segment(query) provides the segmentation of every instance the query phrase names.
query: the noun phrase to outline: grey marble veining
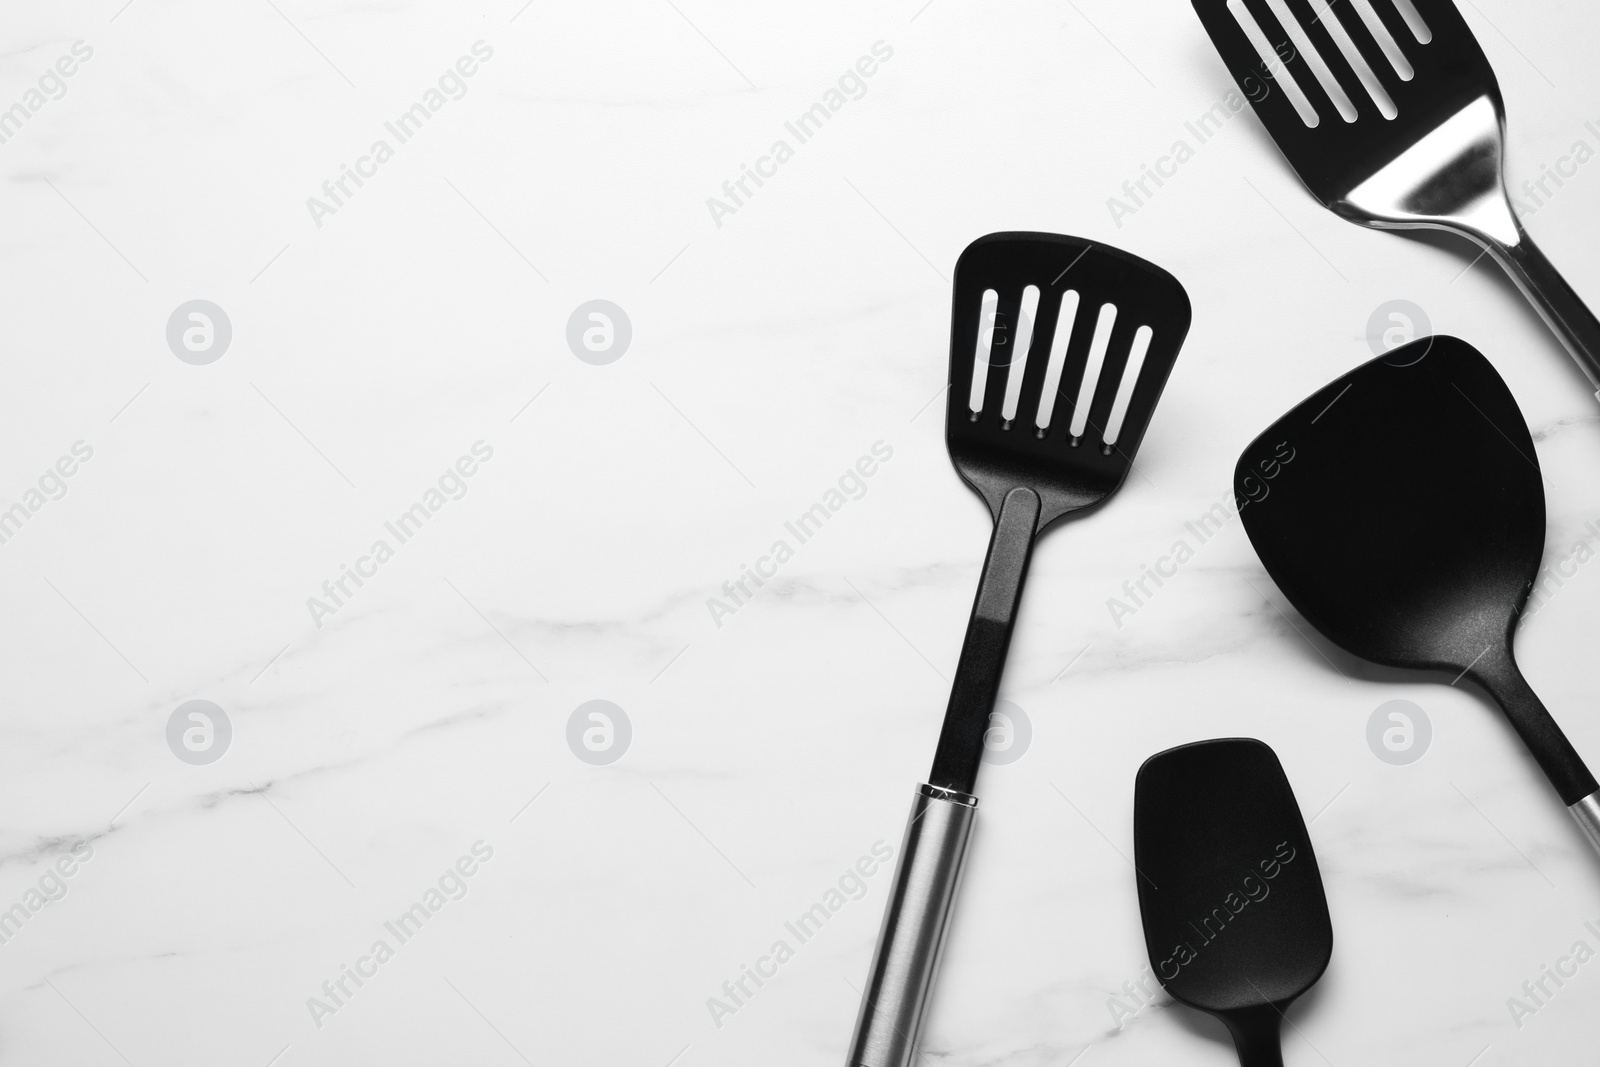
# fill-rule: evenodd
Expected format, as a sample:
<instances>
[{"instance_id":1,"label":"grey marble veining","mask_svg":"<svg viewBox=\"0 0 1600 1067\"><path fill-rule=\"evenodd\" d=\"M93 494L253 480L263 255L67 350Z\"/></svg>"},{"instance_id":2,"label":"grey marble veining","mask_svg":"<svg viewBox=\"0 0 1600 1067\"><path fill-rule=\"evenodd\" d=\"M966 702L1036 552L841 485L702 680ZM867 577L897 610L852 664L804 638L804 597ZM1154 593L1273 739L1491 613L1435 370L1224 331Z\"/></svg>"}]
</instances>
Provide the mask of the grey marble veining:
<instances>
[{"instance_id":1,"label":"grey marble veining","mask_svg":"<svg viewBox=\"0 0 1600 1067\"><path fill-rule=\"evenodd\" d=\"M1600 423L1580 374L1490 265L1452 248L1357 230L1312 204L1247 109L1198 136L1190 127L1232 88L1187 3L711 2L348 4L98 1L17 8L0 37L0 165L9 226L0 250L7 357L0 368L0 510L22 505L0 544L0 631L9 697L0 724L0 1064L840 1063L912 790L927 768L989 529L983 508L948 466L941 430L951 267L969 240L998 229L1050 229L1114 243L1169 269L1190 289L1196 321L1127 487L1106 510L1053 531L1037 547L1003 697L1028 724L1023 756L984 768L971 862L924 1042L928 1060L967 1067L1235 1062L1221 1028L1150 992L1130 866L1133 774L1150 753L1204 736L1258 735L1279 752L1311 824L1336 929L1333 966L1285 1030L1290 1064L1582 1063L1600 984L1600 866L1492 706L1472 692L1368 670L1314 636L1264 575L1236 521L1199 539L1190 526L1226 496L1234 458L1261 427L1371 353L1368 320L1399 299L1490 355L1525 408L1545 474L1555 586L1521 627L1518 660L1580 749L1600 760L1591 635L1600 624L1600 570L1576 544L1600 537ZM1465 5L1508 97L1512 189L1563 169L1524 221L1578 290L1599 301L1599 78L1587 56L1600 16L1568 3ZM1420 707L1433 731L1422 759L1391 765L1368 748L1369 720L1396 699ZM1182 162L1128 212L1127 190L1165 156ZM1169 578L1128 593L1181 540L1191 549ZM833 491L843 502L802 539L788 527ZM856 488L839 480L879 443L890 452Z\"/></svg>"}]
</instances>

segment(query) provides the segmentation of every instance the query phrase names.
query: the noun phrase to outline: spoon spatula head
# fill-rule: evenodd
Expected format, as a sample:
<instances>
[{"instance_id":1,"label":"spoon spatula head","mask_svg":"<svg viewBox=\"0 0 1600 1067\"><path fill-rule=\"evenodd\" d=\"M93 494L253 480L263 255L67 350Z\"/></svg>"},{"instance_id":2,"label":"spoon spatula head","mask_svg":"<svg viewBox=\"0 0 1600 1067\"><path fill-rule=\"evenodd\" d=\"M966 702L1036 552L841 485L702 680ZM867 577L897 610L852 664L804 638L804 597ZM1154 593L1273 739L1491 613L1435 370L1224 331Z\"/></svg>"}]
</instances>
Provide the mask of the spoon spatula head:
<instances>
[{"instance_id":1,"label":"spoon spatula head","mask_svg":"<svg viewBox=\"0 0 1600 1067\"><path fill-rule=\"evenodd\" d=\"M1296 799L1275 753L1259 740L1236 738L1197 742L1156 754L1141 767L1136 780L1134 840L1141 916L1151 967L1174 1000L1220 1018L1232 1033L1244 1067L1282 1067L1278 1028L1284 1011L1323 975L1332 954L1332 928L1319 869Z\"/></svg>"},{"instance_id":2,"label":"spoon spatula head","mask_svg":"<svg viewBox=\"0 0 1600 1067\"><path fill-rule=\"evenodd\" d=\"M1537 454L1516 400L1487 359L1464 340L1441 336L1415 341L1342 376L1285 415L1246 448L1235 470L1235 490L1244 527L1267 571L1287 599L1323 636L1358 657L1387 666L1466 675L1494 697L1569 807L1596 791L1595 780L1518 671L1512 653L1512 634L1540 565L1545 532L1544 492Z\"/></svg>"}]
</instances>

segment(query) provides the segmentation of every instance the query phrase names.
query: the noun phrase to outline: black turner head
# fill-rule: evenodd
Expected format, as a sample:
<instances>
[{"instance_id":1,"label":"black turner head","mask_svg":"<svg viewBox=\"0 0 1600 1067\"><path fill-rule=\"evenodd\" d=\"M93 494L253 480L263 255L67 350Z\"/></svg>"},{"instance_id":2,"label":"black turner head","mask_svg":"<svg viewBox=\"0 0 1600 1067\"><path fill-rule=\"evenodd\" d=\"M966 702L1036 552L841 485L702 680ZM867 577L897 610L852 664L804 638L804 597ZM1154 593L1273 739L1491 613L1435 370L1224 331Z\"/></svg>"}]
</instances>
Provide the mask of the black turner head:
<instances>
[{"instance_id":1,"label":"black turner head","mask_svg":"<svg viewBox=\"0 0 1600 1067\"><path fill-rule=\"evenodd\" d=\"M1296 799L1275 753L1259 740L1235 738L1199 742L1168 750L1148 759L1137 775L1135 801L1135 859L1142 921L1151 965L1165 988L1179 1002L1219 1017L1230 1028L1245 1064L1277 1063L1279 1022L1283 1011L1321 977L1332 955L1332 929L1319 869Z\"/></svg>"},{"instance_id":2,"label":"black turner head","mask_svg":"<svg viewBox=\"0 0 1600 1067\"><path fill-rule=\"evenodd\" d=\"M1463 340L1441 336L1414 341L1337 379L1280 419L1245 450L1235 471L1235 487L1243 526L1268 572L1290 602L1322 635L1356 656L1382 665L1467 676L1494 698L1567 806L1600 790L1596 779L1516 667L1513 649L1514 630L1537 576L1545 538L1545 500L1537 454L1516 400L1487 359Z\"/></svg>"},{"instance_id":3,"label":"black turner head","mask_svg":"<svg viewBox=\"0 0 1600 1067\"><path fill-rule=\"evenodd\" d=\"M1515 398L1486 358L1462 339L1441 336L1414 341L1335 380L1274 423L1243 452L1235 471L1235 487L1244 528L1270 576L1297 610L1330 640L1359 657L1392 667L1463 672L1489 649L1509 649L1510 637L1540 565L1545 535L1545 501L1537 455Z\"/></svg>"},{"instance_id":4,"label":"black turner head","mask_svg":"<svg viewBox=\"0 0 1600 1067\"><path fill-rule=\"evenodd\" d=\"M960 257L955 273L946 433L948 450L961 476L984 498L997 518L1006 492L1022 484L1035 489L1042 500L1040 529L1066 513L1100 504L1123 483L1192 319L1187 295L1175 278L1159 267L1113 248L1072 237L1044 233L1010 232L987 235L970 244Z\"/></svg>"}]
</instances>

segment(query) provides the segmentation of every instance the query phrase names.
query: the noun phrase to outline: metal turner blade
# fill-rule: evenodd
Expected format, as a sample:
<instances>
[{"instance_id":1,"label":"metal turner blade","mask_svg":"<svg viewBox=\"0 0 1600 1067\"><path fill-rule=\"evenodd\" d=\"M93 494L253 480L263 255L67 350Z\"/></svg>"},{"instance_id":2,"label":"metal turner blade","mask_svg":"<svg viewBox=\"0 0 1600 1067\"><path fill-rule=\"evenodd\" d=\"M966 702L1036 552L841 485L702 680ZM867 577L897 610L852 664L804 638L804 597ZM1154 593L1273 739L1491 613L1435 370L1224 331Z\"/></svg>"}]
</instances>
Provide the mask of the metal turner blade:
<instances>
[{"instance_id":1,"label":"metal turner blade","mask_svg":"<svg viewBox=\"0 0 1600 1067\"><path fill-rule=\"evenodd\" d=\"M1531 241L1512 210L1503 182L1504 106L1495 75L1471 31L1451 0L1363 0L1364 10L1351 0L1281 0L1292 17L1285 24L1266 0L1193 0L1195 9L1227 67L1299 177L1322 204L1348 220L1377 229L1439 229L1465 236L1493 257L1512 278L1600 391L1600 321ZM1309 123L1291 99L1286 74L1314 113Z\"/></svg>"}]
</instances>

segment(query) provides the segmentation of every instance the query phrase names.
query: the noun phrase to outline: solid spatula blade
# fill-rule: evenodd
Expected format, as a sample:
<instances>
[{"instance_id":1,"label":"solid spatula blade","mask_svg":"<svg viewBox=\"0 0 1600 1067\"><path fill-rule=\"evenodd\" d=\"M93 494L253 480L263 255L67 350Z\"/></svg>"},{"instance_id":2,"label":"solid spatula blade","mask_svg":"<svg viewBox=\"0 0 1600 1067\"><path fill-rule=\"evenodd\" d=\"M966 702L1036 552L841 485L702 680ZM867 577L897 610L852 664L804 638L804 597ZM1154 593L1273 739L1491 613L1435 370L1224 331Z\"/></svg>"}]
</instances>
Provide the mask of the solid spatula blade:
<instances>
[{"instance_id":1,"label":"solid spatula blade","mask_svg":"<svg viewBox=\"0 0 1600 1067\"><path fill-rule=\"evenodd\" d=\"M1520 410L1505 383L1482 354L1460 339L1442 336L1415 341L1340 377L1283 416L1245 449L1235 470L1235 489L1245 530L1273 581L1298 611L1324 635L1354 655L1388 666L1458 671L1506 641L1538 570L1544 544L1545 504L1538 459Z\"/></svg>"},{"instance_id":2,"label":"solid spatula blade","mask_svg":"<svg viewBox=\"0 0 1600 1067\"><path fill-rule=\"evenodd\" d=\"M1392 667L1440 671L1439 680L1468 678L1493 697L1566 805L1589 827L1582 801L1600 791L1600 784L1515 664L1514 630L1538 572L1545 538L1544 495L1537 454L1516 400L1485 357L1464 342L1446 336L1417 341L1348 373L1294 409L1246 449L1234 474L1243 526L1268 572L1291 603L1317 631L1356 656Z\"/></svg>"},{"instance_id":3,"label":"solid spatula blade","mask_svg":"<svg viewBox=\"0 0 1600 1067\"><path fill-rule=\"evenodd\" d=\"M1276 755L1259 740L1236 738L1196 742L1151 756L1138 773L1135 800L1135 860L1142 922L1151 964L1162 984L1176 1000L1213 1014L1246 1011L1268 1005L1285 1006L1319 979L1332 956L1332 929L1318 864L1295 797Z\"/></svg>"}]
</instances>

